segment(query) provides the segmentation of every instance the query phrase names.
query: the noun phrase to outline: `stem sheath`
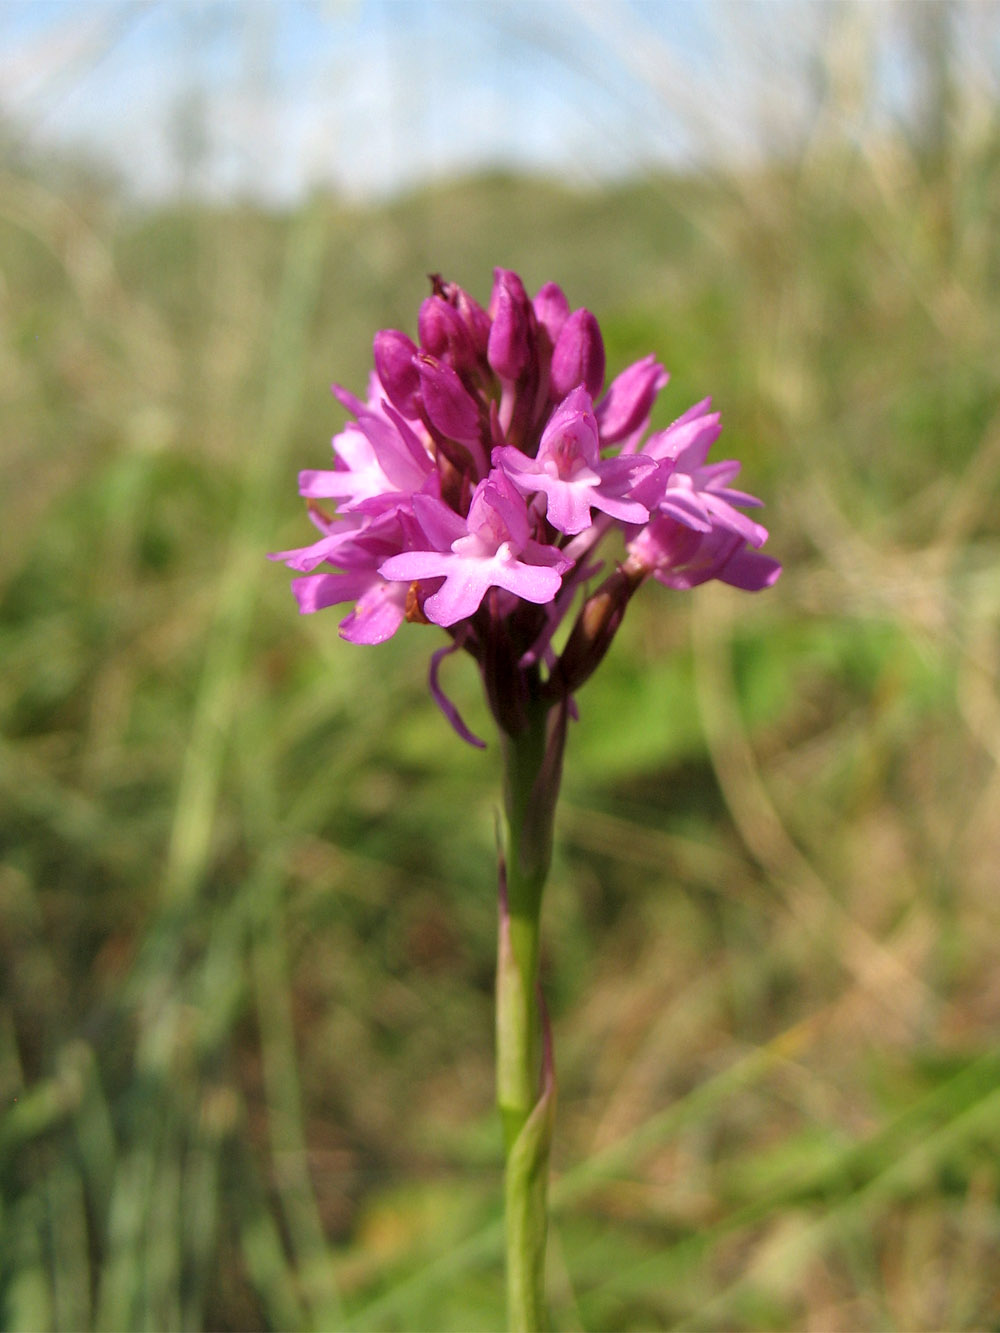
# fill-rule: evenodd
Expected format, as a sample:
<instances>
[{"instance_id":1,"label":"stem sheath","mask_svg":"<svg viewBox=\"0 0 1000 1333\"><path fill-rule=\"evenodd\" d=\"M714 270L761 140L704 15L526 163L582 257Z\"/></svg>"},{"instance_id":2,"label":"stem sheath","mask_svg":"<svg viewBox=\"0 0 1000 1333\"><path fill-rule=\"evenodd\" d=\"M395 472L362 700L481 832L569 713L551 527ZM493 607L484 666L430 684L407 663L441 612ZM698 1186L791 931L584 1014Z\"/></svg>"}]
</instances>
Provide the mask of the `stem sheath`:
<instances>
[{"instance_id":1,"label":"stem sheath","mask_svg":"<svg viewBox=\"0 0 1000 1333\"><path fill-rule=\"evenodd\" d=\"M541 901L551 859L553 823L559 788L566 723L565 704L536 704L528 710L526 726L515 735L501 733L504 770L504 844L500 862L497 991L497 1095L505 1143L505 1196L508 1326L512 1333L534 1333L545 1326L544 1263L547 1223L547 1176L555 1103L555 1085L551 1046L538 979Z\"/></svg>"}]
</instances>

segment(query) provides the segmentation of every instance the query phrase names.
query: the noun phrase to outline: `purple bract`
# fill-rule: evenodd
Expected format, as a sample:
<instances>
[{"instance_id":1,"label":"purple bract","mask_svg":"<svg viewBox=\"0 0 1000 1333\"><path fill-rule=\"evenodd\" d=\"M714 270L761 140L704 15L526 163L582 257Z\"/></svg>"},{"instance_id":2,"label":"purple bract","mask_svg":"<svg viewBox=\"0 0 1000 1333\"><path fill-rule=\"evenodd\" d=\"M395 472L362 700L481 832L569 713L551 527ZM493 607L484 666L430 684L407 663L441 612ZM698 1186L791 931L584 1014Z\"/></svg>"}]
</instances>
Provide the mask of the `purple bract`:
<instances>
[{"instance_id":1,"label":"purple bract","mask_svg":"<svg viewBox=\"0 0 1000 1333\"><path fill-rule=\"evenodd\" d=\"M672 588L688 588L715 578L751 592L770 586L780 574L780 564L758 552L768 533L739 509L761 503L729 485L740 469L737 461L706 462L721 425L705 399L664 430L646 435L652 406L669 377L652 356L632 364L604 389L605 352L598 322L588 310L572 311L560 287L548 282L531 301L518 275L498 268L488 311L457 286L436 276L418 317L419 346L399 330L378 332L366 403L337 388L337 396L354 417L333 440L334 469L300 473L300 488L322 537L310 546L274 555L300 573L291 586L303 613L353 601L354 608L340 623L341 636L367 645L391 638L404 620L440 626L452 639L431 661L431 691L460 735L478 745L440 689L437 672L443 656L461 646L479 663L491 708L500 726L515 735L532 700L565 701L588 678L606 652L633 592L650 575ZM624 538L624 558L595 591L584 588L602 569L596 548L613 529ZM575 605L576 615L561 654L553 649L553 636Z\"/></svg>"}]
</instances>

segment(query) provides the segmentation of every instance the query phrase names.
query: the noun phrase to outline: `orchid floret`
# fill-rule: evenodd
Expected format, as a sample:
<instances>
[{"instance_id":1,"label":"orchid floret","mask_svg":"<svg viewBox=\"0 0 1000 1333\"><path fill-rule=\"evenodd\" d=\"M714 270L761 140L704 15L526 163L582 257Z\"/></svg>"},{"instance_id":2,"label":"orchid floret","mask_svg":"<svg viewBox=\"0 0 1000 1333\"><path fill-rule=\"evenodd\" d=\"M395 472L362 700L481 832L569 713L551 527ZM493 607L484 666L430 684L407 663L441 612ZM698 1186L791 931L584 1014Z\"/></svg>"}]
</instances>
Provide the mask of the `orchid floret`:
<instances>
[{"instance_id":1,"label":"orchid floret","mask_svg":"<svg viewBox=\"0 0 1000 1333\"><path fill-rule=\"evenodd\" d=\"M391 557L379 567L383 578L416 581L443 576L444 584L424 602L423 613L431 622L447 627L475 614L490 587L502 588L535 605L551 601L559 590L562 572L570 566L554 546L543 546L529 538L528 514L523 500L502 474L494 473L477 487L465 526L445 505L427 498L420 507L414 506L432 549L411 551Z\"/></svg>"}]
</instances>

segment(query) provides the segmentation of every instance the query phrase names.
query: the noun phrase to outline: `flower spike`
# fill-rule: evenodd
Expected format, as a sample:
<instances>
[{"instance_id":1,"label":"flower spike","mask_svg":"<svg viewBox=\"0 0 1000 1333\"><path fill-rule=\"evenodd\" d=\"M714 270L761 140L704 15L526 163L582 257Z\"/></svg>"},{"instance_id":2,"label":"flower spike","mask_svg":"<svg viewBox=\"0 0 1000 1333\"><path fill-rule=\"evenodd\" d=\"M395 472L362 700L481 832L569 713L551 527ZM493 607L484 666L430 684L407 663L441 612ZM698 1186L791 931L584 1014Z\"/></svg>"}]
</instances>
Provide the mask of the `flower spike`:
<instances>
[{"instance_id":1,"label":"flower spike","mask_svg":"<svg viewBox=\"0 0 1000 1333\"><path fill-rule=\"evenodd\" d=\"M760 553L767 531L743 511L761 502L731 485L740 469L736 461L708 461L722 425L705 398L663 430L646 435L652 407L669 376L652 354L627 367L605 388L605 350L598 321L586 308L572 311L561 287L547 282L531 300L517 274L497 268L487 310L457 285L435 274L417 321L418 343L399 330L383 330L374 337L374 369L365 401L339 388L335 393L352 418L333 439L333 468L303 470L299 486L321 535L310 545L276 554L296 572L292 587L302 613L354 602L339 626L342 637L356 643L383 643L405 622L437 626L449 639L431 658L430 691L460 737L479 745L438 686L442 659L461 647L477 661L500 732L513 737L543 704L575 717L573 696L606 654L634 592L648 577L679 591L715 579L747 591L760 591L776 581L781 565ZM624 550L623 562L589 595L587 585L603 564L598 548L617 533ZM334 501L336 513L320 511L317 501Z\"/></svg>"}]
</instances>

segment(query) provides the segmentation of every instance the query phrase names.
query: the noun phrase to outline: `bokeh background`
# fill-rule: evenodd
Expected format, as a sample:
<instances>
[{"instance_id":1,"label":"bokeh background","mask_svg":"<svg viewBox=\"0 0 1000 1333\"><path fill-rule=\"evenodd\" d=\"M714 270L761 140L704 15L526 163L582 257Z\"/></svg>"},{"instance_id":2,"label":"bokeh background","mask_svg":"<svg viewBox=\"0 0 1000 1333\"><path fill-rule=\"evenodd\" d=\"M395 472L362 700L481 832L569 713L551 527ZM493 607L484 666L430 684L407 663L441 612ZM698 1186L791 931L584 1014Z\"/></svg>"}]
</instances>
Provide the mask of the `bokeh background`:
<instances>
[{"instance_id":1,"label":"bokeh background","mask_svg":"<svg viewBox=\"0 0 1000 1333\"><path fill-rule=\"evenodd\" d=\"M740 457L787 572L768 594L644 589L600 673L580 694L545 920L545 974L560 1073L549 1291L557 1329L979 1329L1000 1327L1000 227L1000 8L994 3L541 3L8 3L0 11L0 1227L0 1322L6 1329L499 1329L499 1131L491 1103L496 752L472 752L450 732L425 689L432 630L413 626L373 650L338 641L335 612L299 619L283 571L263 555L308 539L296 470L324 466L343 416L327 386L363 387L375 328L413 329L428 272L441 271L486 301L494 264L517 269L531 290L553 278L602 320L611 372L653 349L673 373L655 419L661 426L708 393L724 414L719 457ZM447 683L475 731L488 729L471 664L455 663Z\"/></svg>"}]
</instances>

